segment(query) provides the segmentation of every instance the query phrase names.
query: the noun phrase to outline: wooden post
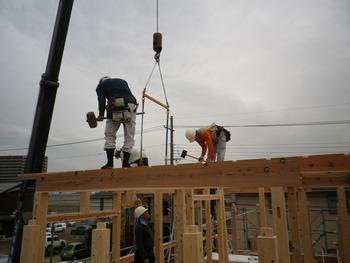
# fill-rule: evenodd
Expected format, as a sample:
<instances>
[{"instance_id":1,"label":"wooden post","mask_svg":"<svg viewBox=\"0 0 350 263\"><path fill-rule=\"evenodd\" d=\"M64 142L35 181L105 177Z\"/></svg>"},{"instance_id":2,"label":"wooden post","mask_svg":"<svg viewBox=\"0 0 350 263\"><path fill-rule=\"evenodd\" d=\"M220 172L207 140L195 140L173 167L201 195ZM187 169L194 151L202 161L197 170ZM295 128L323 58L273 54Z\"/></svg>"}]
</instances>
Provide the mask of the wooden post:
<instances>
[{"instance_id":1,"label":"wooden post","mask_svg":"<svg viewBox=\"0 0 350 263\"><path fill-rule=\"evenodd\" d=\"M211 213L211 209L210 200L206 200L204 201L205 205L205 222L206 230L205 234L206 240L206 247L207 263L212 263L212 257L213 245L212 230L212 226L211 221L212 223ZM204 195L210 195L210 189L204 189L203 191Z\"/></svg>"},{"instance_id":2,"label":"wooden post","mask_svg":"<svg viewBox=\"0 0 350 263\"><path fill-rule=\"evenodd\" d=\"M39 237L38 233L40 232L40 226L35 222L37 221L33 219L29 219L28 225L24 226L23 232L22 245L20 260L20 263L28 263L39 262L38 259L38 254L37 252Z\"/></svg>"},{"instance_id":3,"label":"wooden post","mask_svg":"<svg viewBox=\"0 0 350 263\"><path fill-rule=\"evenodd\" d=\"M265 227L267 226L266 219L266 211L265 206L266 208L265 199L265 194L264 187L259 187L259 203L258 216L259 230L261 227Z\"/></svg>"},{"instance_id":4,"label":"wooden post","mask_svg":"<svg viewBox=\"0 0 350 263\"><path fill-rule=\"evenodd\" d=\"M260 234L257 238L258 251L259 263L276 263L280 262L279 259L278 247L277 242L277 238L273 233L273 228L266 227L262 227L261 229L260 227ZM284 257L289 257L289 253L287 256Z\"/></svg>"},{"instance_id":5,"label":"wooden post","mask_svg":"<svg viewBox=\"0 0 350 263\"><path fill-rule=\"evenodd\" d=\"M287 188L288 194L288 205L289 215L291 234L293 250L293 254L292 261L294 263L302 263L302 257L300 244L299 227L298 215L297 206L297 201L296 192L294 187L289 187Z\"/></svg>"},{"instance_id":6,"label":"wooden post","mask_svg":"<svg viewBox=\"0 0 350 263\"><path fill-rule=\"evenodd\" d=\"M314 248L312 240L311 224L309 210L309 203L307 200L306 193L304 188L299 188L298 191L299 202L300 214L301 226L302 240L304 256L304 262L312 263L315 262L314 255Z\"/></svg>"},{"instance_id":7,"label":"wooden post","mask_svg":"<svg viewBox=\"0 0 350 263\"><path fill-rule=\"evenodd\" d=\"M350 262L350 231L349 220L346 201L346 196L344 187L338 187L337 189L338 201L338 225L340 229L338 229L338 249L340 249L339 254L341 258L342 262Z\"/></svg>"},{"instance_id":8,"label":"wooden post","mask_svg":"<svg viewBox=\"0 0 350 263\"><path fill-rule=\"evenodd\" d=\"M228 263L228 259L227 238L227 230L226 226L225 207L224 198L223 196L224 194L222 189L217 189L216 194L220 196L220 199L216 201L217 220L218 230L218 244L219 262L222 263Z\"/></svg>"},{"instance_id":9,"label":"wooden post","mask_svg":"<svg viewBox=\"0 0 350 263\"><path fill-rule=\"evenodd\" d=\"M163 237L163 202L162 204L163 199L163 195L161 191L159 190L155 190L154 195L154 234L155 250L155 254L156 262L159 263L163 263L164 261Z\"/></svg>"},{"instance_id":10,"label":"wooden post","mask_svg":"<svg viewBox=\"0 0 350 263\"><path fill-rule=\"evenodd\" d=\"M80 212L83 213L88 213L90 210L90 192L81 192L80 195Z\"/></svg>"},{"instance_id":11,"label":"wooden post","mask_svg":"<svg viewBox=\"0 0 350 263\"><path fill-rule=\"evenodd\" d=\"M190 189L186 190L186 204L187 224L190 225L194 225L195 223L195 216L194 209L195 211L194 205L194 201L193 194L194 196L194 191L193 189Z\"/></svg>"},{"instance_id":12,"label":"wooden post","mask_svg":"<svg viewBox=\"0 0 350 263\"><path fill-rule=\"evenodd\" d=\"M278 240L278 245L279 263L290 263L289 250L289 243L286 212L285 196L283 187L271 187L272 204L273 214L273 219L275 232Z\"/></svg>"},{"instance_id":13,"label":"wooden post","mask_svg":"<svg viewBox=\"0 0 350 263\"><path fill-rule=\"evenodd\" d=\"M33 213L33 217L36 221L36 223L40 226L39 229L38 235L39 235L38 241L38 245L36 249L38 260L37 262L44 262L45 250L45 238L47 220L48 208L48 192L35 192L34 196Z\"/></svg>"},{"instance_id":14,"label":"wooden post","mask_svg":"<svg viewBox=\"0 0 350 263\"><path fill-rule=\"evenodd\" d=\"M175 205L174 203L176 217L175 228L176 228L175 235L176 242L175 251L176 256L175 257L175 263L183 263L184 258L183 257L183 234L185 230L186 222L186 216L185 195L185 190L176 190L174 201L175 201Z\"/></svg>"},{"instance_id":15,"label":"wooden post","mask_svg":"<svg viewBox=\"0 0 350 263\"><path fill-rule=\"evenodd\" d=\"M109 263L110 238L110 229L106 229L106 223L104 222L98 222L97 224L97 228L92 230L92 242L91 259L91 263Z\"/></svg>"},{"instance_id":16,"label":"wooden post","mask_svg":"<svg viewBox=\"0 0 350 263\"><path fill-rule=\"evenodd\" d=\"M187 231L183 234L184 256L184 263L202 263L204 262L203 253L203 248L202 233L198 231L198 226L194 225L189 225L186 230Z\"/></svg>"},{"instance_id":17,"label":"wooden post","mask_svg":"<svg viewBox=\"0 0 350 263\"><path fill-rule=\"evenodd\" d=\"M196 208L196 213L195 213L196 215L198 226L199 233L200 232L204 231L203 230L203 212L202 214L203 209L203 205L202 201L198 201L200 202L197 202L197 206L195 206Z\"/></svg>"},{"instance_id":18,"label":"wooden post","mask_svg":"<svg viewBox=\"0 0 350 263\"><path fill-rule=\"evenodd\" d=\"M231 213L232 217L231 222L231 228L232 226L231 233L232 238L233 252L234 254L238 254L238 239L237 222L237 209L235 204L232 204L231 209Z\"/></svg>"},{"instance_id":19,"label":"wooden post","mask_svg":"<svg viewBox=\"0 0 350 263\"><path fill-rule=\"evenodd\" d=\"M113 226L112 231L112 263L118 263L120 262L121 234L121 216L122 218L121 210L121 206L122 192L117 192L113 193L113 205L112 203L113 210L118 212L117 216L112 217L112 222Z\"/></svg>"}]
</instances>

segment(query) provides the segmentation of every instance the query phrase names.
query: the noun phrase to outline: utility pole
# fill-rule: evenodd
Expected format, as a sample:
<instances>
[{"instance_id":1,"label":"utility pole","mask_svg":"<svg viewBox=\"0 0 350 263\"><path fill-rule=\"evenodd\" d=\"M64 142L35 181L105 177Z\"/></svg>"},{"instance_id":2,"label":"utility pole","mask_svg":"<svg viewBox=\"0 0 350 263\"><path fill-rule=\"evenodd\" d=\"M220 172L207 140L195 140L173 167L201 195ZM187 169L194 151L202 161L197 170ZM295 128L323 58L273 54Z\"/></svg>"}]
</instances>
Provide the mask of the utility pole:
<instances>
[{"instance_id":1,"label":"utility pole","mask_svg":"<svg viewBox=\"0 0 350 263\"><path fill-rule=\"evenodd\" d=\"M174 133L173 126L173 116L171 116L170 119L170 163L171 165L174 164L174 144L173 131Z\"/></svg>"},{"instance_id":2,"label":"utility pole","mask_svg":"<svg viewBox=\"0 0 350 263\"><path fill-rule=\"evenodd\" d=\"M46 148L56 96L58 85L59 87L58 79L69 23L74 0L60 0L58 8L54 30L45 73L42 75L40 83L40 91L38 99L29 147L26 164L25 173L42 173ZM21 246L23 231L23 227L32 216L33 208L33 203L35 188L35 181L30 180L23 181L19 194L17 208L15 212L15 221L13 235L8 258L8 263L20 263Z\"/></svg>"}]
</instances>

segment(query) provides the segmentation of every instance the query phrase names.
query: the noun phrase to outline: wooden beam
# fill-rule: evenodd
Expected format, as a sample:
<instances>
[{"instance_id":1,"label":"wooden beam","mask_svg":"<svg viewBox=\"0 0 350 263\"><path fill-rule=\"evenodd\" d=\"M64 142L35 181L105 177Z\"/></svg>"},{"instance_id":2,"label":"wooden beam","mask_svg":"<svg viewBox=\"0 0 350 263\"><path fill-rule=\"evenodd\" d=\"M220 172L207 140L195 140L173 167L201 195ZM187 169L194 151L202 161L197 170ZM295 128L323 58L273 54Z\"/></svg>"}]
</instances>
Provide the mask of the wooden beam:
<instances>
[{"instance_id":1,"label":"wooden beam","mask_svg":"<svg viewBox=\"0 0 350 263\"><path fill-rule=\"evenodd\" d=\"M269 160L245 160L234 162L230 161L222 162L215 162L203 164L190 164L147 167L122 168L99 170L91 170L70 172L48 173L20 175L19 179L24 180L32 179L36 180L36 191L64 192L71 192L83 189L83 191L107 191L120 189L129 190L152 188L156 189L195 188L199 189L208 188L245 187L301 186L300 173L298 165L298 160L295 156L287 158L277 158Z\"/></svg>"},{"instance_id":2,"label":"wooden beam","mask_svg":"<svg viewBox=\"0 0 350 263\"><path fill-rule=\"evenodd\" d=\"M319 171L328 172L341 171L350 170L350 154L331 154L327 155L319 155L313 156L299 157L299 165L301 173L306 172L321 172Z\"/></svg>"},{"instance_id":3,"label":"wooden beam","mask_svg":"<svg viewBox=\"0 0 350 263\"><path fill-rule=\"evenodd\" d=\"M302 185L306 187L311 187L315 188L320 187L331 187L346 186L350 186L350 170L349 171L345 171L323 172L302 172L301 175L302 181Z\"/></svg>"},{"instance_id":4,"label":"wooden beam","mask_svg":"<svg viewBox=\"0 0 350 263\"><path fill-rule=\"evenodd\" d=\"M77 221L85 219L96 218L106 218L115 216L119 216L120 213L116 211L112 210L106 210L104 211L96 211L85 213L69 213L55 214L51 214L47 215L47 222L50 223L66 221Z\"/></svg>"}]
</instances>

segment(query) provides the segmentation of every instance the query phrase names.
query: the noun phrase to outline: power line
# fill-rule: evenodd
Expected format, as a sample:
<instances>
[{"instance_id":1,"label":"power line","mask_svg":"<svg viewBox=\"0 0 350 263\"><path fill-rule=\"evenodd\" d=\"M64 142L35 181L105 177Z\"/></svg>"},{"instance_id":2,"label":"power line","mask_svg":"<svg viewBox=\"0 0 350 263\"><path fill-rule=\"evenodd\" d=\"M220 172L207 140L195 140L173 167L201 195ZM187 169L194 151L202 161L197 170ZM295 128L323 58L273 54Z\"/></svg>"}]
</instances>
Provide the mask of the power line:
<instances>
[{"instance_id":1,"label":"power line","mask_svg":"<svg viewBox=\"0 0 350 263\"><path fill-rule=\"evenodd\" d=\"M222 125L223 127L228 128L251 128L272 127L281 127L302 126L309 126L330 125L335 125L350 124L350 120L338 120L334 121L327 121L311 122L293 123L289 123L269 124L261 124L241 125ZM186 128L201 127L204 125L174 125L174 128Z\"/></svg>"},{"instance_id":2,"label":"power line","mask_svg":"<svg viewBox=\"0 0 350 263\"><path fill-rule=\"evenodd\" d=\"M97 141L104 140L104 138L95 138L97 139L93 139L80 141L71 142L58 144L48 145L47 148L52 147L57 147L71 145L86 143L91 142ZM151 127L144 130L144 133L149 133L159 131L164 129L164 126L160 125L159 126ZM22 150L26 150L29 148L25 147L27 148L20 148L4 149L0 149L0 152L5 151L13 151ZM136 131L136 134L138 134L142 131Z\"/></svg>"}]
</instances>

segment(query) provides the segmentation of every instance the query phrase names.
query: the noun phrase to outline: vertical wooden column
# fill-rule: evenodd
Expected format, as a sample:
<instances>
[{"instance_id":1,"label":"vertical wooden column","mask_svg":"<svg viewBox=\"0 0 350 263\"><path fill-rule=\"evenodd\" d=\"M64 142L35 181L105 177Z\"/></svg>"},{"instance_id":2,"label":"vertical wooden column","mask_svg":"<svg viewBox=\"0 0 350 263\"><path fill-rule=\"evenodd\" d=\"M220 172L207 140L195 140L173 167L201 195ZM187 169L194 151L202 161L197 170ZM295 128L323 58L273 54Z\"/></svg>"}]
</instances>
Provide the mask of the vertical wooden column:
<instances>
[{"instance_id":1,"label":"vertical wooden column","mask_svg":"<svg viewBox=\"0 0 350 263\"><path fill-rule=\"evenodd\" d=\"M154 226L154 234L155 250L155 254L156 262L159 263L163 263L164 261L163 237L163 195L161 191L159 190L155 190L154 195L154 221L155 219Z\"/></svg>"},{"instance_id":2,"label":"vertical wooden column","mask_svg":"<svg viewBox=\"0 0 350 263\"><path fill-rule=\"evenodd\" d=\"M113 199L112 208L113 210L118 212L118 215L113 217L112 220L113 227L112 230L112 263L118 263L120 262L121 234L121 219L122 215L121 211L122 211L121 205L122 193L120 192L115 192L117 193L113 193Z\"/></svg>"},{"instance_id":3,"label":"vertical wooden column","mask_svg":"<svg viewBox=\"0 0 350 263\"><path fill-rule=\"evenodd\" d=\"M83 213L88 213L90 210L90 192L81 192L80 195L80 212Z\"/></svg>"},{"instance_id":4,"label":"vertical wooden column","mask_svg":"<svg viewBox=\"0 0 350 263\"><path fill-rule=\"evenodd\" d=\"M194 191L193 189L190 189L186 190L186 204L187 220L187 224L190 225L194 225L195 223L195 212L194 201L193 194L194 196Z\"/></svg>"},{"instance_id":5,"label":"vertical wooden column","mask_svg":"<svg viewBox=\"0 0 350 263\"><path fill-rule=\"evenodd\" d=\"M272 204L273 214L273 218L275 233L277 237L278 241L278 245L279 263L290 263L289 250L289 243L286 211L285 196L283 187L271 187Z\"/></svg>"},{"instance_id":6,"label":"vertical wooden column","mask_svg":"<svg viewBox=\"0 0 350 263\"><path fill-rule=\"evenodd\" d=\"M270 263L274 262L276 263L280 262L279 259L278 246L277 242L277 238L273 233L273 229L268 227L264 227L260 228L260 233L258 237L257 238L258 251L259 263ZM288 255L285 255L285 257L289 257L289 253Z\"/></svg>"},{"instance_id":7,"label":"vertical wooden column","mask_svg":"<svg viewBox=\"0 0 350 263\"><path fill-rule=\"evenodd\" d=\"M33 211L33 217L36 221L36 222L39 226L39 232L37 233L39 236L38 241L38 245L36 249L38 260L37 262L44 262L45 250L45 237L47 221L48 207L48 192L35 192L34 196Z\"/></svg>"},{"instance_id":8,"label":"vertical wooden column","mask_svg":"<svg viewBox=\"0 0 350 263\"><path fill-rule=\"evenodd\" d=\"M314 255L314 248L312 240L311 222L310 218L309 209L310 206L306 196L306 193L304 188L299 188L298 191L298 196L300 213L301 227L301 232L304 256L304 262L312 263L315 262Z\"/></svg>"},{"instance_id":9,"label":"vertical wooden column","mask_svg":"<svg viewBox=\"0 0 350 263\"><path fill-rule=\"evenodd\" d=\"M37 224L35 219L30 219L28 223L28 225L24 226L23 232L22 245L20 260L20 263L28 263L39 262L38 259L37 246L38 248L39 237L38 233L40 232L40 226Z\"/></svg>"},{"instance_id":10,"label":"vertical wooden column","mask_svg":"<svg viewBox=\"0 0 350 263\"><path fill-rule=\"evenodd\" d=\"M186 231L183 235L184 253L184 263L203 263L204 261L203 252L203 248L202 233L198 231L198 226L194 225L190 225L186 227Z\"/></svg>"},{"instance_id":11,"label":"vertical wooden column","mask_svg":"<svg viewBox=\"0 0 350 263\"><path fill-rule=\"evenodd\" d=\"M266 208L265 195L265 191L263 187L259 187L259 197L258 212L258 218L259 228L268 226L267 225L266 222L266 211L265 206Z\"/></svg>"},{"instance_id":12,"label":"vertical wooden column","mask_svg":"<svg viewBox=\"0 0 350 263\"><path fill-rule=\"evenodd\" d=\"M297 206L297 200L296 191L294 187L288 187L287 192L288 190L288 206L289 214L290 226L292 242L293 250L292 263L302 263L302 257L300 244L299 225Z\"/></svg>"},{"instance_id":13,"label":"vertical wooden column","mask_svg":"<svg viewBox=\"0 0 350 263\"><path fill-rule=\"evenodd\" d=\"M225 206L223 189L217 189L216 194L220 196L218 200L216 202L217 218L218 232L218 245L219 259L220 263L228 263L228 258L227 237L226 219L225 214Z\"/></svg>"},{"instance_id":14,"label":"vertical wooden column","mask_svg":"<svg viewBox=\"0 0 350 263\"><path fill-rule=\"evenodd\" d=\"M175 209L176 218L175 227L175 237L176 241L175 252L176 256L175 257L175 263L183 263L184 260L183 255L183 233L185 232L186 220L186 215L185 194L185 190L180 189L175 191L174 205Z\"/></svg>"},{"instance_id":15,"label":"vertical wooden column","mask_svg":"<svg viewBox=\"0 0 350 263\"><path fill-rule=\"evenodd\" d=\"M91 263L108 263L110 262L109 258L110 258L109 254L110 246L110 229L106 229L106 223L104 222L98 222L97 224L97 228L92 230L92 242L91 259Z\"/></svg>"},{"instance_id":16,"label":"vertical wooden column","mask_svg":"<svg viewBox=\"0 0 350 263\"><path fill-rule=\"evenodd\" d=\"M202 210L203 212L203 206L202 201L198 201L200 202L195 203L196 212L195 213L198 225L198 231L201 232L203 231L203 215Z\"/></svg>"},{"instance_id":17,"label":"vertical wooden column","mask_svg":"<svg viewBox=\"0 0 350 263\"><path fill-rule=\"evenodd\" d=\"M231 213L232 217L231 222L231 230L232 242L233 252L234 254L238 254L238 239L237 222L237 209L235 204L232 204L231 207Z\"/></svg>"},{"instance_id":18,"label":"vertical wooden column","mask_svg":"<svg viewBox=\"0 0 350 263\"><path fill-rule=\"evenodd\" d=\"M211 212L210 200L206 200L204 201L205 205L205 222L206 230L205 234L206 238L206 251L207 259L206 263L212 263L212 259L213 243L212 235ZM204 195L210 195L210 189L204 189L203 192Z\"/></svg>"},{"instance_id":19,"label":"vertical wooden column","mask_svg":"<svg viewBox=\"0 0 350 263\"><path fill-rule=\"evenodd\" d=\"M338 244L339 254L341 258L342 262L350 262L350 233L349 218L347 210L346 197L345 191L344 187L338 187L337 189L338 203L338 217L337 222L338 220Z\"/></svg>"}]
</instances>

